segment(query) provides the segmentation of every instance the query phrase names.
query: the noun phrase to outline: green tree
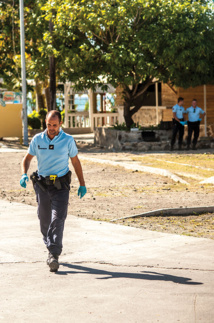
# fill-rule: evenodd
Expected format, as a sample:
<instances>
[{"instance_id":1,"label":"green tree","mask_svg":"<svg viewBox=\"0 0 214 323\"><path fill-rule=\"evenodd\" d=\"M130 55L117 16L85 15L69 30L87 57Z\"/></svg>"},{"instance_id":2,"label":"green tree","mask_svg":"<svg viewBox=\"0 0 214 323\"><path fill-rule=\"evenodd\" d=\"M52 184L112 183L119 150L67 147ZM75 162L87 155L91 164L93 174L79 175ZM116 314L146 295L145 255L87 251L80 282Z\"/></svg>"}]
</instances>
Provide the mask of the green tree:
<instances>
[{"instance_id":1,"label":"green tree","mask_svg":"<svg viewBox=\"0 0 214 323\"><path fill-rule=\"evenodd\" d=\"M25 33L26 69L27 79L34 79L36 84L35 88L38 98L39 108L45 108L45 101L43 92L49 85L49 55L50 51L48 42L49 40L44 37L45 31L49 29L48 21L45 18L41 9L44 1L40 0L35 1L25 0L24 5ZM0 77L3 78L5 86L10 89L21 89L21 68L20 45L20 38L19 3L18 1L8 1L5 3L0 3ZM46 95L46 100L48 103L48 95Z\"/></svg>"},{"instance_id":2,"label":"green tree","mask_svg":"<svg viewBox=\"0 0 214 323\"><path fill-rule=\"evenodd\" d=\"M60 73L60 78L64 80L69 79L78 88L93 87L97 84L109 83L115 86L122 85L124 100L124 115L127 126L131 126L133 122L132 117L141 107L142 96L154 80L169 82L174 85L185 87L194 86L213 81L213 29L213 13L210 1L178 0L171 1L167 0L157 0L153 1L141 0L112 0L108 1L98 0L94 1L88 0L55 0L54 2L49 1L42 7L47 20L53 17L53 9L55 13L54 20L54 29L55 45L53 50L59 59Z\"/></svg>"}]
</instances>

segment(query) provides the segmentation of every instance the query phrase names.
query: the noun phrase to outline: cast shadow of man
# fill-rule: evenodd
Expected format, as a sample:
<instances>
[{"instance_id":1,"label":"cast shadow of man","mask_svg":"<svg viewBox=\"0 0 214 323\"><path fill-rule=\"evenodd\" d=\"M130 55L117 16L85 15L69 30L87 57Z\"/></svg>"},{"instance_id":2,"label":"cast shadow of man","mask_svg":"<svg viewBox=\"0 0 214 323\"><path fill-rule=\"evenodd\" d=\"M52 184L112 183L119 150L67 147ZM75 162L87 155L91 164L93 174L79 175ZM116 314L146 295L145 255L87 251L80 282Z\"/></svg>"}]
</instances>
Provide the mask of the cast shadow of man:
<instances>
[{"instance_id":1,"label":"cast shadow of man","mask_svg":"<svg viewBox=\"0 0 214 323\"><path fill-rule=\"evenodd\" d=\"M103 270L83 266L79 265L65 263L61 263L61 267L62 266L69 268L71 270L59 271L56 273L57 275L78 274L88 274L98 276L103 276L95 278L105 280L115 278L140 279L144 280L159 281L170 281L178 284L199 285L204 284L200 282L195 282L190 279L192 278L189 278L177 276L150 271L143 271L140 273L133 273L119 272Z\"/></svg>"}]
</instances>

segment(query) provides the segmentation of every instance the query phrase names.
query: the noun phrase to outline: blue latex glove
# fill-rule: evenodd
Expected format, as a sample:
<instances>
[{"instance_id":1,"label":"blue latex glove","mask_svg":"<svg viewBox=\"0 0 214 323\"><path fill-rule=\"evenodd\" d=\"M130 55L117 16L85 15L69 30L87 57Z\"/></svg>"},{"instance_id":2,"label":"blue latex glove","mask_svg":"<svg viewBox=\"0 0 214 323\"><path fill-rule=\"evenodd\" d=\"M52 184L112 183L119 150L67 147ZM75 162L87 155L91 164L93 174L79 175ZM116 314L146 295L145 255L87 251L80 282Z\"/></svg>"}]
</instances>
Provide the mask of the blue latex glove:
<instances>
[{"instance_id":1,"label":"blue latex glove","mask_svg":"<svg viewBox=\"0 0 214 323\"><path fill-rule=\"evenodd\" d=\"M84 196L87 192L87 190L85 186L80 186L78 190L78 196L80 196L80 200L83 196L84 198Z\"/></svg>"},{"instance_id":2,"label":"blue latex glove","mask_svg":"<svg viewBox=\"0 0 214 323\"><path fill-rule=\"evenodd\" d=\"M185 121L180 121L180 124L183 126L186 124Z\"/></svg>"},{"instance_id":3,"label":"blue latex glove","mask_svg":"<svg viewBox=\"0 0 214 323\"><path fill-rule=\"evenodd\" d=\"M200 118L198 119L199 123L202 119Z\"/></svg>"},{"instance_id":4,"label":"blue latex glove","mask_svg":"<svg viewBox=\"0 0 214 323\"><path fill-rule=\"evenodd\" d=\"M27 175L28 174L23 174L20 181L20 185L24 188L26 188L27 184L26 185L26 181L29 181L29 179Z\"/></svg>"}]
</instances>

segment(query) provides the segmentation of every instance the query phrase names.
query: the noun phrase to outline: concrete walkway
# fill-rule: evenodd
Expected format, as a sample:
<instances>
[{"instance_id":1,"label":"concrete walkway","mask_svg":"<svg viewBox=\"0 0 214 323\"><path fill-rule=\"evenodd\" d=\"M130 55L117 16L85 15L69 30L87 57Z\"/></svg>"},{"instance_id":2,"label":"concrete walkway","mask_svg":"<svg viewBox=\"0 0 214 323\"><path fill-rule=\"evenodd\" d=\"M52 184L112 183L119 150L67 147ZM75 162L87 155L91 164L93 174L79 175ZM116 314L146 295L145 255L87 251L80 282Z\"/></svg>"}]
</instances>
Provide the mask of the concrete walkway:
<instances>
[{"instance_id":1,"label":"concrete walkway","mask_svg":"<svg viewBox=\"0 0 214 323\"><path fill-rule=\"evenodd\" d=\"M0 247L0 269L1 273L0 286L0 322L42 322L85 323L92 322L107 323L126 322L155 322L172 323L177 322L188 323L197 322L212 323L214 315L214 241L207 239L202 239L154 232L102 222L97 222L69 215L66 224L64 239L64 250L60 260L60 271L56 274L50 273L46 262L47 252L44 247L39 230L39 225L36 213L36 208L22 204L0 201L1 240Z\"/></svg>"}]
</instances>

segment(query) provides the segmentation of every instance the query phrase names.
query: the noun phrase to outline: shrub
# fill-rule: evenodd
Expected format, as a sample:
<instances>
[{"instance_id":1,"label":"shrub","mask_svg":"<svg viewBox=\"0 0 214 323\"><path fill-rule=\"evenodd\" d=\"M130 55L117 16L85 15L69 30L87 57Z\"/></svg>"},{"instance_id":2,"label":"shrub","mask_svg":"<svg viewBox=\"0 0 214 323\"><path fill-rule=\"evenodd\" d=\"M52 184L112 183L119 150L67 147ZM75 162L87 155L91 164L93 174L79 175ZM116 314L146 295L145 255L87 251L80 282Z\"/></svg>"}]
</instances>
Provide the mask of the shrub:
<instances>
[{"instance_id":1,"label":"shrub","mask_svg":"<svg viewBox=\"0 0 214 323\"><path fill-rule=\"evenodd\" d=\"M33 129L40 129L41 127L41 122L39 118L35 117L29 117L28 115L28 125Z\"/></svg>"},{"instance_id":2,"label":"shrub","mask_svg":"<svg viewBox=\"0 0 214 323\"><path fill-rule=\"evenodd\" d=\"M65 109L60 112L61 114L62 121L64 124L65 116Z\"/></svg>"},{"instance_id":3,"label":"shrub","mask_svg":"<svg viewBox=\"0 0 214 323\"><path fill-rule=\"evenodd\" d=\"M89 102L88 100L85 104L84 111L89 111Z\"/></svg>"},{"instance_id":4,"label":"shrub","mask_svg":"<svg viewBox=\"0 0 214 323\"><path fill-rule=\"evenodd\" d=\"M29 126L33 129L39 129L41 128L41 124L40 117L38 112L34 110L31 114L28 115L28 126Z\"/></svg>"},{"instance_id":5,"label":"shrub","mask_svg":"<svg viewBox=\"0 0 214 323\"><path fill-rule=\"evenodd\" d=\"M120 130L129 131L128 127L126 126L125 122L121 124L116 123L113 128L117 130Z\"/></svg>"},{"instance_id":6,"label":"shrub","mask_svg":"<svg viewBox=\"0 0 214 323\"><path fill-rule=\"evenodd\" d=\"M47 112L47 109L40 109L40 110L38 114L40 119L42 119L42 121L45 121Z\"/></svg>"}]
</instances>

